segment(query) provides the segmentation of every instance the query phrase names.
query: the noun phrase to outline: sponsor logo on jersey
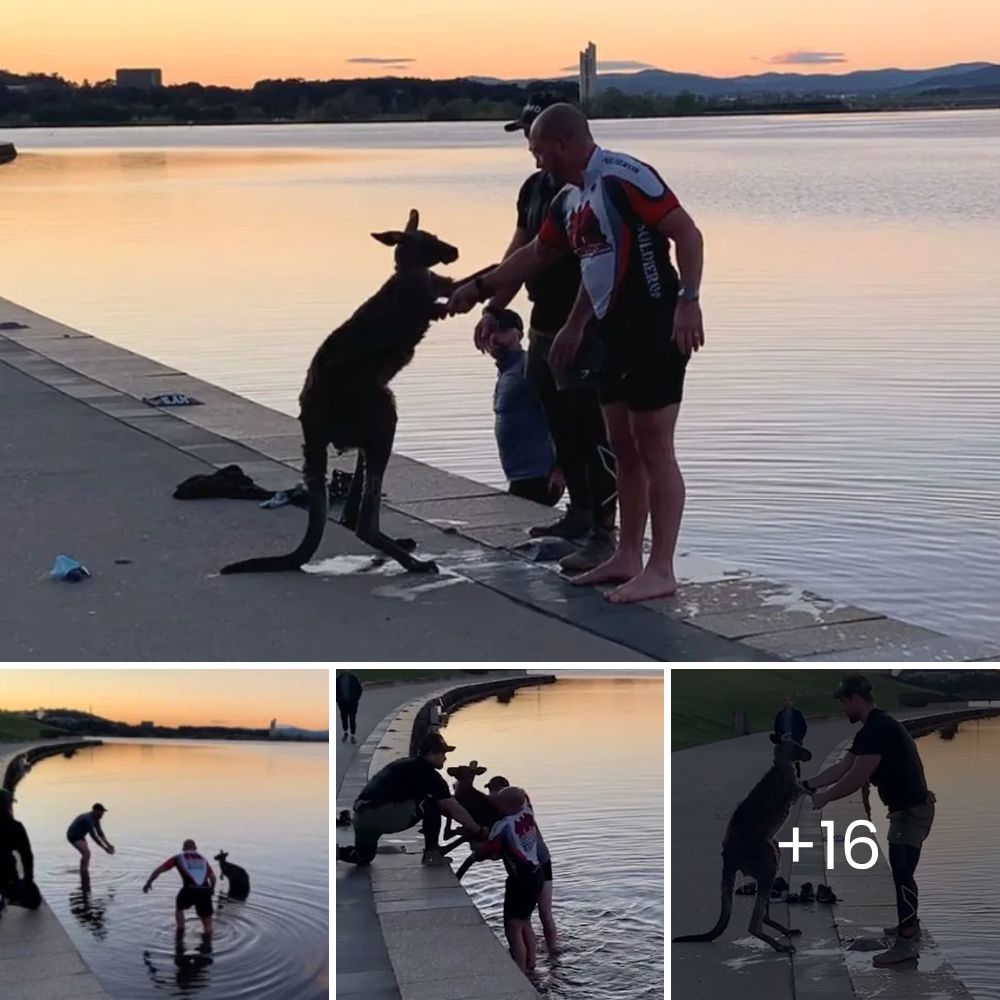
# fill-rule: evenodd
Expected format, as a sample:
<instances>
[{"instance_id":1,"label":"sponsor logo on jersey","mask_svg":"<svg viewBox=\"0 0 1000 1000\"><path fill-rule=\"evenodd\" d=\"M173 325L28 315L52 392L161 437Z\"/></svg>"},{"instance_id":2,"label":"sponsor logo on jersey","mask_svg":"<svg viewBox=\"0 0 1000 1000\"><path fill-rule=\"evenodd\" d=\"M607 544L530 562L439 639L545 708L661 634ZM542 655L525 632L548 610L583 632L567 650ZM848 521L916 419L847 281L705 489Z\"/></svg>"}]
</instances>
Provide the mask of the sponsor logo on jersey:
<instances>
[{"instance_id":1,"label":"sponsor logo on jersey","mask_svg":"<svg viewBox=\"0 0 1000 1000\"><path fill-rule=\"evenodd\" d=\"M571 246L579 257L588 257L607 252L612 249L610 243L601 229L600 223L589 202L583 202L571 211L567 227L567 234Z\"/></svg>"}]
</instances>

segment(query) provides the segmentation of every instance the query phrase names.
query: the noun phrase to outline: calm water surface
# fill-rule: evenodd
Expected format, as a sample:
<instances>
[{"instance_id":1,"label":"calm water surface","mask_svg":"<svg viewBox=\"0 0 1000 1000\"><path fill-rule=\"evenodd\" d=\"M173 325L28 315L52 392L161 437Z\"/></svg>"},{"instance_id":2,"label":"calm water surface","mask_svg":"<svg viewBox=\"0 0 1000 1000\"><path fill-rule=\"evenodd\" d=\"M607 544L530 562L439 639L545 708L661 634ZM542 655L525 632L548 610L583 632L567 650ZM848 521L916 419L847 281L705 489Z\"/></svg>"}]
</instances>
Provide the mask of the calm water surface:
<instances>
[{"instance_id":1,"label":"calm water surface","mask_svg":"<svg viewBox=\"0 0 1000 1000\"><path fill-rule=\"evenodd\" d=\"M704 302L709 345L690 368L678 450L688 478L689 499L681 546L954 634L1000 639L1000 281L1000 111L945 113L596 123L598 142L633 152L658 166L706 233L707 263ZM368 233L403 225L409 207L419 207L426 227L462 248L459 274L496 260L513 230L515 189L532 166L522 143L491 123L0 131L25 153L0 173L0 295L294 415L306 363L320 340L386 278L391 258ZM400 451L491 484L502 482L491 431L492 363L470 348L471 322L460 317L438 324L396 384L401 403Z\"/></svg>"},{"instance_id":2,"label":"calm water surface","mask_svg":"<svg viewBox=\"0 0 1000 1000\"><path fill-rule=\"evenodd\" d=\"M479 787L496 773L527 789L535 807L537 819L553 858L554 913L564 951L556 961L546 957L538 917L533 919L540 946L537 985L544 996L569 1000L663 1000L664 906L663 681L642 679L604 680L564 679L553 685L519 691L511 703L483 702L461 709L448 723L445 736L458 749L449 756L448 766L476 759L489 770L478 782ZM494 931L503 940L504 871L497 862L473 865L463 881ZM455 868L468 852L457 850Z\"/></svg>"},{"instance_id":3,"label":"calm water surface","mask_svg":"<svg viewBox=\"0 0 1000 1000\"><path fill-rule=\"evenodd\" d=\"M328 745L283 746L255 743L113 741L67 760L59 756L39 763L18 787L17 814L29 831L36 859L36 878L46 899L92 969L114 996L136 1000L158 997L195 997L211 1000L323 1000L328 997ZM212 954L203 952L200 925L190 910L183 949L175 949L173 909L180 881L175 871L161 875L148 895L141 893L146 877L190 836L209 859L222 848L250 874L251 892L246 903L226 900L227 882L220 883ZM70 820L99 800L110 810L101 825L117 853L111 857L92 845L91 892L81 892L77 855L64 836Z\"/></svg>"}]
</instances>

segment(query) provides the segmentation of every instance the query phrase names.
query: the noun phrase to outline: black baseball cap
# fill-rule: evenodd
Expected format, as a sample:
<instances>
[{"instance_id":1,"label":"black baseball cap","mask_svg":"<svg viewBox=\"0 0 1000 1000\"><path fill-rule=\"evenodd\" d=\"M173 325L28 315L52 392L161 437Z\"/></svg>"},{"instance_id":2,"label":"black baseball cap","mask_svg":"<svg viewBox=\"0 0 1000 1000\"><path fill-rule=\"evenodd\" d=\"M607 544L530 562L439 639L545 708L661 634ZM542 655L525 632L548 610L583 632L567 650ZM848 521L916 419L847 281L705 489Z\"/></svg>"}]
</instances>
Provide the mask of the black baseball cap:
<instances>
[{"instance_id":1,"label":"black baseball cap","mask_svg":"<svg viewBox=\"0 0 1000 1000\"><path fill-rule=\"evenodd\" d=\"M535 92L530 95L517 120L507 123L504 127L505 131L511 132L529 129L532 124L539 114L548 107L558 103L562 103L562 99L556 94L549 92Z\"/></svg>"},{"instance_id":2,"label":"black baseball cap","mask_svg":"<svg viewBox=\"0 0 1000 1000\"><path fill-rule=\"evenodd\" d=\"M492 791L495 787L499 789L510 787L510 782L504 776L496 775L487 782L485 786L488 789Z\"/></svg>"},{"instance_id":3,"label":"black baseball cap","mask_svg":"<svg viewBox=\"0 0 1000 1000\"><path fill-rule=\"evenodd\" d=\"M873 694L873 688L868 679L862 673L844 676L833 694L834 698L841 699L859 695L866 700L872 700Z\"/></svg>"},{"instance_id":4,"label":"black baseball cap","mask_svg":"<svg viewBox=\"0 0 1000 1000\"><path fill-rule=\"evenodd\" d=\"M100 803L95 803L92 807L92 811L97 811L106 812L108 811L105 806Z\"/></svg>"},{"instance_id":5,"label":"black baseball cap","mask_svg":"<svg viewBox=\"0 0 1000 1000\"><path fill-rule=\"evenodd\" d=\"M456 747L449 745L440 733L428 733L422 740L419 746L418 754L421 755L432 752L449 752L454 751Z\"/></svg>"}]
</instances>

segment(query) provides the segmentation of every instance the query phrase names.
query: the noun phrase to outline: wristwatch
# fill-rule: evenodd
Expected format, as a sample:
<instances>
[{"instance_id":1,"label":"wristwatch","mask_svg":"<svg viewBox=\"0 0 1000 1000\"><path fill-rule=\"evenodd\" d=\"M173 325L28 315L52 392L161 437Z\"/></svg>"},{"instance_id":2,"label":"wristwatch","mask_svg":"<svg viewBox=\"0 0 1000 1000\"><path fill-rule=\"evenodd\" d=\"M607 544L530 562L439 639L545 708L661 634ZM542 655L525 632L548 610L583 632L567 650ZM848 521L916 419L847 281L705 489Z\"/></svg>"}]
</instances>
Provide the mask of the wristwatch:
<instances>
[{"instance_id":1,"label":"wristwatch","mask_svg":"<svg viewBox=\"0 0 1000 1000\"><path fill-rule=\"evenodd\" d=\"M699 301L700 295L699 290L690 288L682 287L678 293L678 298L688 301Z\"/></svg>"}]
</instances>

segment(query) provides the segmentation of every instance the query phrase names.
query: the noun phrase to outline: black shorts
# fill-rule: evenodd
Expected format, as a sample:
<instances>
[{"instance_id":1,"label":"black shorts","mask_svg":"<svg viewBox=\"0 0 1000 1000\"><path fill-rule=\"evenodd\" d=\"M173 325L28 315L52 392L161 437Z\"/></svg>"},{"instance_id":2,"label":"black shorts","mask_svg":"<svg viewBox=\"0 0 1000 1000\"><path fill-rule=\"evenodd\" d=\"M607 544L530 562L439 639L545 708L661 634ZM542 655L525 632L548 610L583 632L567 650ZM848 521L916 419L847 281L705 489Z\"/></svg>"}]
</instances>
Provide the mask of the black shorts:
<instances>
[{"instance_id":1,"label":"black shorts","mask_svg":"<svg viewBox=\"0 0 1000 1000\"><path fill-rule=\"evenodd\" d=\"M688 357L682 353L672 339L675 301L670 297L654 308L647 305L640 309L619 308L601 323L601 334L606 344L608 357L607 369L601 376L598 386L601 405L625 402L631 412L650 412L681 402Z\"/></svg>"},{"instance_id":2,"label":"black shorts","mask_svg":"<svg viewBox=\"0 0 1000 1000\"><path fill-rule=\"evenodd\" d=\"M186 910L193 906L198 917L208 917L213 916L212 891L210 887L183 886L178 893L176 900L176 909L180 911Z\"/></svg>"},{"instance_id":3,"label":"black shorts","mask_svg":"<svg viewBox=\"0 0 1000 1000\"><path fill-rule=\"evenodd\" d=\"M506 882L504 902L504 919L529 920L536 907L544 881L541 868L533 875L508 875Z\"/></svg>"}]
</instances>

